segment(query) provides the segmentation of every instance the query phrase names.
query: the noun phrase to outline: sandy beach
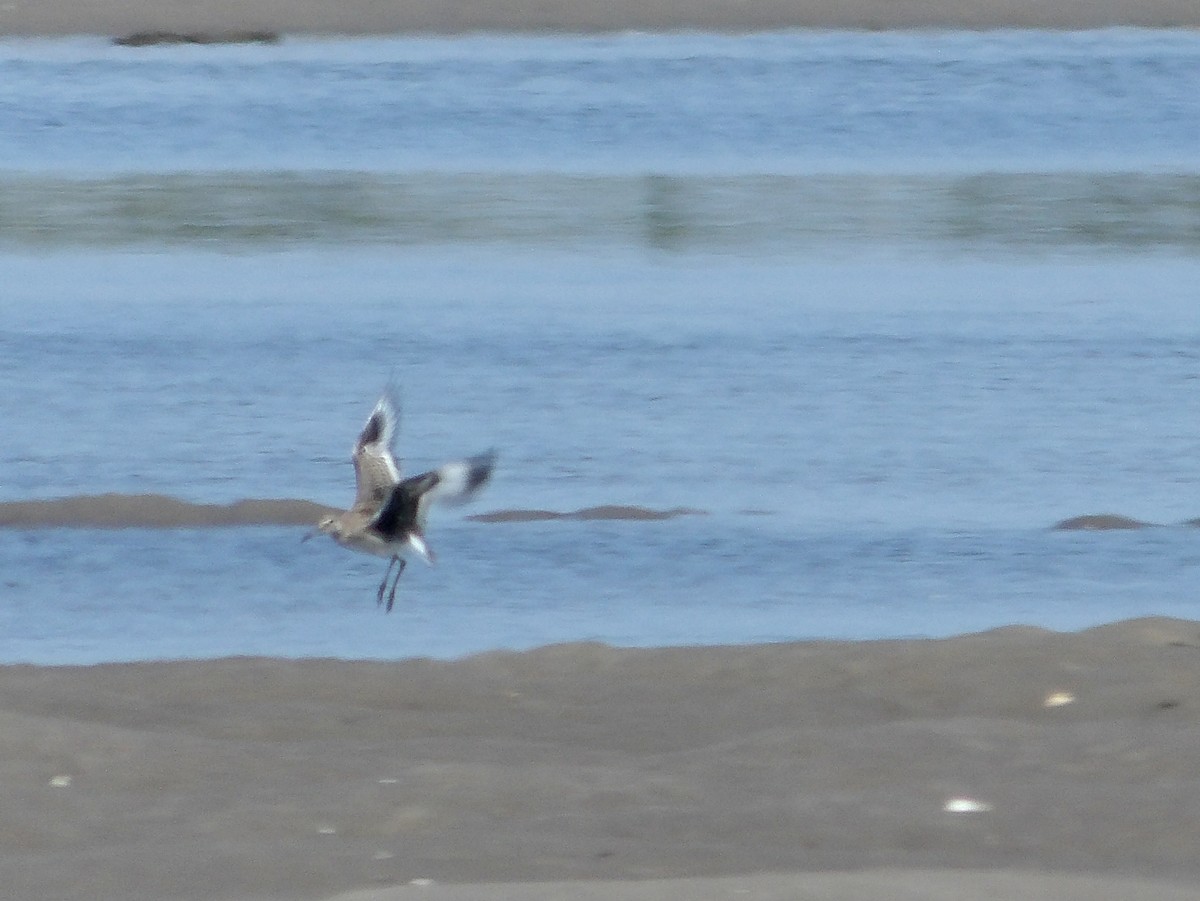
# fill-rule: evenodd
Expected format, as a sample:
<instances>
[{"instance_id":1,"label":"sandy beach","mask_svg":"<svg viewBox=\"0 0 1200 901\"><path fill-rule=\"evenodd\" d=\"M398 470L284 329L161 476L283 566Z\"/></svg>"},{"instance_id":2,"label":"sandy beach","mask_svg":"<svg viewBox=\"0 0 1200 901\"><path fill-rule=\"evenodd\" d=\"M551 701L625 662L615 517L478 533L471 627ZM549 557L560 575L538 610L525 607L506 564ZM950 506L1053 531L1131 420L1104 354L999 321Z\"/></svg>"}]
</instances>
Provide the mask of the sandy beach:
<instances>
[{"instance_id":1,"label":"sandy beach","mask_svg":"<svg viewBox=\"0 0 1200 901\"><path fill-rule=\"evenodd\" d=\"M80 667L0 667L0 879L12 899L358 899L645 898L1200 898L1200 782L1194 762L1200 733L1200 623L1147 618L1065 635L1020 626L947 640L796 644L635 650L583 643L450 661L358 662L243 658Z\"/></svg>"},{"instance_id":2,"label":"sandy beach","mask_svg":"<svg viewBox=\"0 0 1200 901\"><path fill-rule=\"evenodd\" d=\"M573 32L700 29L736 32L788 28L1090 28L1120 26L1193 27L1200 25L1200 7L1192 0L1062 0L1053 4L1037 0L993 0L959 3L943 0L760 0L661 0L651 3L618 0L590 5L569 0L406 0L402 3L360 0L326 3L315 0L256 0L252 4L226 0L9 0L0 4L0 34L19 35L96 34L122 36L144 31L214 34L261 32L302 34L456 33L486 31L560 31Z\"/></svg>"}]
</instances>

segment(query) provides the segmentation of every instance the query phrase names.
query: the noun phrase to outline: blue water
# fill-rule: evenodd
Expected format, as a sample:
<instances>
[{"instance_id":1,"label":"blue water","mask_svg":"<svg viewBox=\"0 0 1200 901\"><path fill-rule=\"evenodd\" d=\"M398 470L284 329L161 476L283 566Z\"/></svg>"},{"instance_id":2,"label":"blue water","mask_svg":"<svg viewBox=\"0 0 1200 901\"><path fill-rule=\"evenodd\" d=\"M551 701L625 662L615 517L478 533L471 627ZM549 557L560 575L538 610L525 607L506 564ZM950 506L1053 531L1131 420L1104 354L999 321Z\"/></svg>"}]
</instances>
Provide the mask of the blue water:
<instances>
[{"instance_id":1,"label":"blue water","mask_svg":"<svg viewBox=\"0 0 1200 901\"><path fill-rule=\"evenodd\" d=\"M829 171L1111 167L1131 159L1194 169L1197 133L1194 83L1198 51L1194 32L1127 31L1067 33L1008 32L923 34L793 33L732 38L705 35L568 38L495 38L284 42L279 46L115 48L96 41L0 42L0 167L77 172L218 169L282 170L475 171L798 173Z\"/></svg>"},{"instance_id":2,"label":"blue water","mask_svg":"<svg viewBox=\"0 0 1200 901\"><path fill-rule=\"evenodd\" d=\"M408 567L391 617L372 603L383 563L282 528L0 531L0 661L67 662L252 654L357 657L445 656L579 639L646 645L953 634L1018 622L1068 629L1150 613L1195 617L1200 531L1179 525L1133 532L1061 533L1048 527L1075 514L1114 512L1169 525L1200 515L1200 94L1200 35L1116 30L1090 33L888 34L301 41L269 47L110 48L98 40L0 42L0 501L108 492L160 492L199 502L297 496L343 506L353 494L348 448L386 380L400 384L404 410L399 449L409 471L495 445L502 456L496 479L472 509L435 512L430 534L440 564ZM506 508L574 509L612 503L706 511L660 522L479 523L464 514Z\"/></svg>"}]
</instances>

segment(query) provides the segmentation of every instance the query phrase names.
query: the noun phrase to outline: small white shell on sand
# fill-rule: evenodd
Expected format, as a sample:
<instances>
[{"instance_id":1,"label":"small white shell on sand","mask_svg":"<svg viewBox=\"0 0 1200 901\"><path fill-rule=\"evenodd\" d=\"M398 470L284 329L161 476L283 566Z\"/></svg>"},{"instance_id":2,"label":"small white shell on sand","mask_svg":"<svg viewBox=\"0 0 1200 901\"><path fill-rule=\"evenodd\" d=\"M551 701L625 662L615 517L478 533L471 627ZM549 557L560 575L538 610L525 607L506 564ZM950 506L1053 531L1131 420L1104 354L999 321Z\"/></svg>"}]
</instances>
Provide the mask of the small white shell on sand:
<instances>
[{"instance_id":1,"label":"small white shell on sand","mask_svg":"<svg viewBox=\"0 0 1200 901\"><path fill-rule=\"evenodd\" d=\"M1067 691L1057 691L1047 695L1043 702L1043 707L1050 708L1064 706L1073 703L1076 699L1075 695L1071 692Z\"/></svg>"},{"instance_id":2,"label":"small white shell on sand","mask_svg":"<svg viewBox=\"0 0 1200 901\"><path fill-rule=\"evenodd\" d=\"M325 835L334 835L338 833L335 827L328 825L322 825L317 827L318 834Z\"/></svg>"},{"instance_id":3,"label":"small white shell on sand","mask_svg":"<svg viewBox=\"0 0 1200 901\"><path fill-rule=\"evenodd\" d=\"M69 775L57 775L49 780L49 785L53 787L69 787L72 783L72 777Z\"/></svg>"},{"instance_id":4,"label":"small white shell on sand","mask_svg":"<svg viewBox=\"0 0 1200 901\"><path fill-rule=\"evenodd\" d=\"M970 813L987 812L993 810L993 805L989 803L966 797L955 797L947 800L943 805L943 811L950 813Z\"/></svg>"}]
</instances>

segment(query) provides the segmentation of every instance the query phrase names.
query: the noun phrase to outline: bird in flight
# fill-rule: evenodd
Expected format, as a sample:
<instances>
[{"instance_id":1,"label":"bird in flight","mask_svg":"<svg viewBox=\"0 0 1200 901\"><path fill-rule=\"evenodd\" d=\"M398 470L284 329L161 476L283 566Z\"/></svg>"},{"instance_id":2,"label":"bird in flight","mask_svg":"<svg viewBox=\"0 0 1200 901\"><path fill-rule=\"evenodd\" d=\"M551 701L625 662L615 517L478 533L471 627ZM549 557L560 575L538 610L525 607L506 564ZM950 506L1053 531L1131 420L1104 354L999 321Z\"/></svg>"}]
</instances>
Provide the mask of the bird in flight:
<instances>
[{"instance_id":1,"label":"bird in flight","mask_svg":"<svg viewBox=\"0 0 1200 901\"><path fill-rule=\"evenodd\" d=\"M398 581L410 555L415 554L431 565L436 557L424 535L429 506L435 502L462 502L476 494L490 479L495 466L495 452L491 451L441 466L436 469L403 479L393 449L399 417L398 405L390 387L375 405L353 448L352 455L357 487L354 502L348 510L321 520L305 540L318 533L327 534L343 547L389 559L388 567L377 590L377 604L382 605L386 597L386 611L392 611Z\"/></svg>"}]
</instances>

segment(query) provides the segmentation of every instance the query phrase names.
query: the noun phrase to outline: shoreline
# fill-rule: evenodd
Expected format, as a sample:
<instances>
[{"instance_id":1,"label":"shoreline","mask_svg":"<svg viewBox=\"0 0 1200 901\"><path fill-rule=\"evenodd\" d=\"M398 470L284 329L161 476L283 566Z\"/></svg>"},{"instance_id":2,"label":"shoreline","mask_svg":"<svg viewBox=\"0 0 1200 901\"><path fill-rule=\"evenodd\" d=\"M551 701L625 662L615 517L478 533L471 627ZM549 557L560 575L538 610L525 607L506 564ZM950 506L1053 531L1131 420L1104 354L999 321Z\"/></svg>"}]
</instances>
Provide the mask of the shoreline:
<instances>
[{"instance_id":1,"label":"shoreline","mask_svg":"<svg viewBox=\"0 0 1200 901\"><path fill-rule=\"evenodd\" d=\"M723 899L749 885L764 899L871 897L893 883L922 898L1069 898L1200 897L1199 783L1193 765L1200 724L1200 622L1148 617L1066 634L1014 626L947 639L636 649L581 643L476 655L452 661L243 658L65 667L0 666L1 870L12 897L84 901L225 901L232 898L370 901L598 898L644 901Z\"/></svg>"},{"instance_id":2,"label":"shoreline","mask_svg":"<svg viewBox=\"0 0 1200 901\"><path fill-rule=\"evenodd\" d=\"M566 0L472 0L451 4L438 0L412 0L401 5L359 0L330 4L315 0L257 0L249 4L232 0L13 0L0 4L0 36L102 35L117 39L139 33L169 33L221 39L221 35L348 36L385 35L457 35L475 33L583 33L700 31L734 33L802 29L867 30L960 29L972 30L1015 29L1077 30L1115 27L1200 28L1200 6L1189 0L1100 0L1048 3L1038 0L981 0L963 5L946 0L825 0L797 5L793 0L764 0L751 4L735 0L641 3L624 0L603 4L587 4Z\"/></svg>"}]
</instances>

